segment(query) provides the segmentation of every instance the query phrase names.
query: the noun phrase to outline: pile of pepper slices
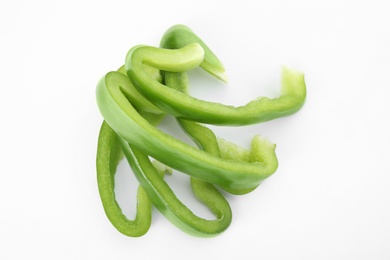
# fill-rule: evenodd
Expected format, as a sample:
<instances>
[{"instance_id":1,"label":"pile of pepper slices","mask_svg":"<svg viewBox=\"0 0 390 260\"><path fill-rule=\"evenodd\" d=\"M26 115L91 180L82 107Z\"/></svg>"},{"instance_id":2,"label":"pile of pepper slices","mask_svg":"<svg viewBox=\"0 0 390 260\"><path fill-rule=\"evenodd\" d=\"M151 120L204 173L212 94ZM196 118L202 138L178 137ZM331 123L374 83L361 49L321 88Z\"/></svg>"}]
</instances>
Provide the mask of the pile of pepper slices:
<instances>
[{"instance_id":1,"label":"pile of pepper slices","mask_svg":"<svg viewBox=\"0 0 390 260\"><path fill-rule=\"evenodd\" d=\"M228 141L218 138L205 124L236 126L254 124L289 115L297 111L303 106L306 96L304 76L301 72L287 68L282 69L282 89L280 97L271 99L264 97L258 98L241 107L235 107L197 99L189 95L187 72L199 66L207 72L221 80L226 81L225 71L221 62L202 40L190 29L183 25L175 25L167 30L162 39L159 47L140 45L133 47L127 54L124 66L115 71L107 73L98 83L96 92L98 107L104 119L99 135L97 155L97 177L100 196L106 215L116 229L127 236L138 237L144 235L150 228L153 205L176 226L188 234L201 237L216 236L228 228L232 219L232 213L228 202L217 187L233 194L245 194L251 192L266 178L276 171L278 163L275 153L275 145L261 136L254 136L250 150L242 148ZM127 159L140 185L137 192L137 212L134 220L129 220L123 213L115 198L114 185L116 167L123 157ZM212 220L207 220L196 215L177 198L172 190L164 180L164 176L171 168L189 175L192 189L196 197L209 208L216 217ZM184 132L190 136L198 148L177 139L156 128L166 114L173 115ZM150 158L156 159L153 163Z\"/></svg>"}]
</instances>

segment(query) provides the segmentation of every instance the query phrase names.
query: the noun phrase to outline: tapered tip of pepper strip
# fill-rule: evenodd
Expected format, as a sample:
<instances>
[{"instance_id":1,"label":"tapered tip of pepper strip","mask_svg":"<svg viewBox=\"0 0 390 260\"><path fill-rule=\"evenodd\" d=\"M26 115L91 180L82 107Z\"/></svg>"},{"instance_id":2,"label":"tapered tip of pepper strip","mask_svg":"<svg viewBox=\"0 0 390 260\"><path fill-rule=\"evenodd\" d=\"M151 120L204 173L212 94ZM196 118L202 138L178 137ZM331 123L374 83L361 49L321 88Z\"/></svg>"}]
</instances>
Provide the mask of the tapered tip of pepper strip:
<instances>
[{"instance_id":1,"label":"tapered tip of pepper strip","mask_svg":"<svg viewBox=\"0 0 390 260\"><path fill-rule=\"evenodd\" d=\"M195 42L201 45L205 52L204 59L200 65L204 70L226 83L228 82L228 78L225 73L225 69L222 63L218 58L204 42L188 27L182 24L178 24L169 28L164 34L160 42L160 47L164 48L173 49L179 49L191 43Z\"/></svg>"},{"instance_id":2,"label":"tapered tip of pepper strip","mask_svg":"<svg viewBox=\"0 0 390 260\"><path fill-rule=\"evenodd\" d=\"M204 60L200 66L206 71L210 74L214 76L225 83L228 83L228 77L225 72L224 70L221 70L211 65Z\"/></svg>"},{"instance_id":3,"label":"tapered tip of pepper strip","mask_svg":"<svg viewBox=\"0 0 390 260\"><path fill-rule=\"evenodd\" d=\"M295 111L299 110L304 104L306 97L306 86L304 77L304 73L298 70L291 68L287 66L282 66L282 74L281 91L283 96L289 97L293 98L295 105Z\"/></svg>"}]
</instances>

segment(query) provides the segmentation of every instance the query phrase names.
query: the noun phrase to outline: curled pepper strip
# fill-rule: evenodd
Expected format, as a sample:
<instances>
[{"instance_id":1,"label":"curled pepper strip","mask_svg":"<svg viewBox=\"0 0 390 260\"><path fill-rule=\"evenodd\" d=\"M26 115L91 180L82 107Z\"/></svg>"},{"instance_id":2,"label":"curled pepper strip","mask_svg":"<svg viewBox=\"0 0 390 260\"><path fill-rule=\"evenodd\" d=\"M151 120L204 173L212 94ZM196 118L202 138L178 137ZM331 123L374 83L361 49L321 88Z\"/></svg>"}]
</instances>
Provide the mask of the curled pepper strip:
<instances>
[{"instance_id":1,"label":"curled pepper strip","mask_svg":"<svg viewBox=\"0 0 390 260\"><path fill-rule=\"evenodd\" d=\"M129 220L123 213L115 198L114 186L114 176L116 171L117 165L123 157L123 153L119 143L117 135L106 122L103 122L99 134L97 156L96 164L97 168L97 179L100 196L106 215L115 228L120 232L128 236L137 237L144 235L149 230L151 223L151 218L152 204L144 190L140 185L137 192L137 201L136 216L134 220Z\"/></svg>"},{"instance_id":2,"label":"curled pepper strip","mask_svg":"<svg viewBox=\"0 0 390 260\"><path fill-rule=\"evenodd\" d=\"M107 123L103 121L99 133L97 155L96 161L98 189L104 210L109 220L118 231L127 236L136 237L142 236L147 233L151 224L152 204L142 186L139 186L137 192L137 198L136 215L134 220L129 220L123 213L115 198L115 175L117 166L124 155L117 135ZM139 112L153 125L157 125L166 114L141 96L132 85L129 90L123 93L130 99L134 100ZM161 76L158 70L147 66L146 68L151 76L160 81L162 80ZM168 168L160 166L156 168L162 178ZM125 75L124 65L117 71Z\"/></svg>"},{"instance_id":3,"label":"curled pepper strip","mask_svg":"<svg viewBox=\"0 0 390 260\"><path fill-rule=\"evenodd\" d=\"M221 125L243 125L266 121L293 113L303 105L307 93L302 73L284 67L282 75L282 95L277 99L259 98L239 108L200 100L190 97L187 92L188 82L186 71L199 66L223 81L228 81L222 64L201 39L185 26L179 25L171 28L166 32L161 42L163 47L176 50L163 49L146 46L136 46L128 52L125 65L117 72L110 72L99 81L97 91L98 106L107 123L103 123L99 142L112 133L114 142L105 141L110 147L109 157L104 149L97 152L106 158L105 170L110 173L98 179L99 189L107 215L119 231L134 228L132 232L126 232L131 236L144 235L151 224L137 227L138 215L151 210L150 201L143 203L138 199L136 220L132 221L127 220L120 210L113 193L113 176L123 151L143 189L143 193L138 191L139 198L146 194L149 200L173 223L187 233L197 236L214 236L222 232L231 224L231 210L229 204L213 184L218 185L232 194L244 194L251 191L276 170L275 145L257 135L252 142L252 149L248 151L229 142L216 138L211 130L190 120ZM180 202L164 180L159 175L159 170L149 161L149 155L168 165L191 176L191 185L196 196L213 212L217 219L213 220L205 220L195 215L184 205ZM167 113L173 114L185 132L192 137L201 150L192 147L162 132L155 127ZM155 72L159 70L165 70L165 87L150 71ZM121 75L125 71L128 77ZM150 209L145 211L141 206ZM118 141L122 149L118 149ZM111 183L107 176L111 176Z\"/></svg>"},{"instance_id":4,"label":"curled pepper strip","mask_svg":"<svg viewBox=\"0 0 390 260\"><path fill-rule=\"evenodd\" d=\"M241 161L250 163L250 153L246 150L225 140L220 139L218 140L212 130L198 123L181 118L177 118L178 123L183 130L197 145L201 149L217 157L234 161ZM166 85L183 93L188 93L188 80L187 73L183 72L180 73L164 72L164 80ZM256 188L257 186L252 188L239 190L235 190L223 187L226 191L236 195L248 193ZM273 150L267 150L270 154L267 156L274 156Z\"/></svg>"},{"instance_id":5,"label":"curled pepper strip","mask_svg":"<svg viewBox=\"0 0 390 260\"><path fill-rule=\"evenodd\" d=\"M247 151L227 141L221 139L218 141L216 136L210 129L195 122L178 117L177 120L182 129L189 135L198 146L201 149L218 157L235 161L239 160L249 162L250 157ZM221 80L226 81L227 79L223 65L217 57L210 49L194 32L184 25L177 25L170 28L164 35L161 41L160 48L174 49L186 44L195 42L200 44L205 51L204 60L200 65L205 71ZM176 73L166 71L163 73L165 85L189 96L188 85L188 77L186 72ZM244 194L253 190L254 188L239 190L230 190L225 188L225 190L235 194ZM270 151L272 156L272 151Z\"/></svg>"},{"instance_id":6,"label":"curled pepper strip","mask_svg":"<svg viewBox=\"0 0 390 260\"><path fill-rule=\"evenodd\" d=\"M208 220L198 217L179 200L163 179L163 168L159 171L155 164L152 164L147 156L141 152L131 148L126 141L119 137L109 126L106 122L103 122L99 136L97 160L98 184L100 196L107 216L116 229L125 235L133 237L138 237L146 234L150 227L151 223L151 218L152 202L174 224L179 228L189 234L201 237L210 237L215 236L226 230L230 224L232 219L232 215L230 207L225 198L212 185L196 179L191 180L191 185L195 195L201 201L213 212L218 219L212 220ZM137 212L134 220L128 220L121 210L115 199L114 186L114 177L117 165L123 156L121 146L136 176L140 181L141 185L138 189L137 194Z\"/></svg>"},{"instance_id":7,"label":"curled pepper strip","mask_svg":"<svg viewBox=\"0 0 390 260\"><path fill-rule=\"evenodd\" d=\"M158 174L155 168L150 161L147 155L137 148L132 146L123 138L119 137L120 143L133 172L148 195L154 206L173 224L185 232L191 235L201 237L210 237L215 236L226 230L231 223L232 215L229 204L219 191L209 184L202 181L194 180L190 183L197 198L203 202L212 212L216 216L216 220L207 220L197 216L179 200L169 186Z\"/></svg>"},{"instance_id":8,"label":"curled pepper strip","mask_svg":"<svg viewBox=\"0 0 390 260\"><path fill-rule=\"evenodd\" d=\"M304 79L304 75L300 72L286 67L282 69L282 89L280 97L272 99L265 97L258 98L248 103L244 106L237 107L229 106L218 103L201 100L182 93L166 86L152 79L144 70L143 65L146 64L162 70L177 72L187 71L191 68L179 69L181 60L187 58L188 52L183 51L189 47L186 45L178 49L170 50L171 55L167 55L167 50L148 46L138 46L130 50L126 57L125 67L129 77L138 91L159 108L174 116L203 123L219 125L245 125L258 123L289 115L297 111L303 106L306 96L306 88ZM164 41L170 41L168 36L163 38L162 45L165 46Z\"/></svg>"},{"instance_id":9,"label":"curled pepper strip","mask_svg":"<svg viewBox=\"0 0 390 260\"><path fill-rule=\"evenodd\" d=\"M191 186L195 195L203 204L209 208L216 217L216 220L207 220L197 216L178 199L165 181L161 177L165 167L156 168L156 164L152 164L147 155L139 151L134 152L130 145L120 137L104 122L99 137L97 164L99 189L104 208L108 217L114 226L122 233L129 236L140 236L146 233L150 226L151 220L151 203L149 199L150 197L153 203L170 221L185 232L195 236L206 237L215 236L227 229L231 222L232 218L232 214L229 203L223 196L212 184L193 178L191 180ZM116 165L123 156L122 148L136 176L140 181L141 185L138 189L137 202L137 214L134 221L128 220L123 214L115 199L114 188L114 177ZM146 111L142 108L144 104L148 109L151 105L134 91L134 87L130 87L126 90L133 90L131 94L125 90L126 96L131 103L137 98L137 109L139 112L146 113L148 121L153 125L157 125L160 119L161 114L154 114ZM159 79L158 75L151 69L149 74ZM122 150L117 144L121 142ZM124 73L121 67L118 71Z\"/></svg>"},{"instance_id":10,"label":"curled pepper strip","mask_svg":"<svg viewBox=\"0 0 390 260\"><path fill-rule=\"evenodd\" d=\"M248 162L242 161L234 161L217 157L189 145L163 132L152 125L139 114L134 108L123 93L123 89L129 89L131 84L130 79L119 72L110 72L99 81L96 93L98 106L102 115L106 121L114 130L119 135L133 146L164 164L172 168L211 183L216 184L230 191L252 189L258 186L260 182L275 172L278 164L274 151L276 146L267 140L258 136L254 137L251 150L247 152Z\"/></svg>"}]
</instances>

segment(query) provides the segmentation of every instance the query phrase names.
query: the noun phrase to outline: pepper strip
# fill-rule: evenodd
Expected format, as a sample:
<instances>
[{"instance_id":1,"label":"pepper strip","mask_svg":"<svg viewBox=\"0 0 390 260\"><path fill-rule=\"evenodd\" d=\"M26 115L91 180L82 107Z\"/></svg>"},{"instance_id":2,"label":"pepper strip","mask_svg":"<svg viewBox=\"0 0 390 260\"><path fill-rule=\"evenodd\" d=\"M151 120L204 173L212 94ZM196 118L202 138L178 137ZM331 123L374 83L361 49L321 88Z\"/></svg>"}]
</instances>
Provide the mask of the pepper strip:
<instances>
[{"instance_id":1,"label":"pepper strip","mask_svg":"<svg viewBox=\"0 0 390 260\"><path fill-rule=\"evenodd\" d=\"M132 104L138 111L142 111L150 114L161 115L165 115L165 112L160 109L153 104L138 92L134 85L130 85L128 89L123 89L123 92L128 99L131 100ZM152 67L145 65L144 66L145 70L148 75L154 79L160 82L162 81L162 77L159 70L156 69ZM123 64L117 71L127 76L127 74L124 65Z\"/></svg>"},{"instance_id":2,"label":"pepper strip","mask_svg":"<svg viewBox=\"0 0 390 260\"><path fill-rule=\"evenodd\" d=\"M118 231L127 236L138 237L146 234L150 227L151 223L151 217L152 205L144 189L140 185L137 191L137 198L136 215L133 221L128 219L123 213L115 198L115 190L114 192L115 181L114 177L116 170L118 164L123 157L123 153L118 140L117 135L106 122L103 122L99 134L97 154L96 164L97 170L97 180L99 192L105 213L112 224Z\"/></svg>"},{"instance_id":3,"label":"pepper strip","mask_svg":"<svg viewBox=\"0 0 390 260\"><path fill-rule=\"evenodd\" d=\"M141 185L137 191L137 198L136 215L134 220L129 220L123 213L115 198L115 176L117 165L123 157L123 153L118 141L117 135L104 120L99 133L96 163L97 169L97 179L100 197L106 214L109 220L118 231L125 235L133 237L138 237L146 234L149 229L151 224L152 204ZM132 86L123 93L136 104L137 109L151 124L156 125L163 119L165 113L156 107L147 100ZM154 68L145 66L149 74L157 80L161 81L162 79L160 72ZM165 172L171 172L166 167L160 166L156 168L160 176L163 177ZM125 76L124 65L117 70Z\"/></svg>"},{"instance_id":4,"label":"pepper strip","mask_svg":"<svg viewBox=\"0 0 390 260\"><path fill-rule=\"evenodd\" d=\"M148 195L154 199L154 203L172 222L183 230L190 234L200 236L214 236L222 232L227 229L231 222L232 214L229 204L214 186L200 180L195 180L191 182L192 189L196 197L208 207L218 219L214 220L205 220L200 218L195 215L183 204L178 200L172 191L162 178L158 178L159 173L156 169L156 165L152 165L145 154L140 153L144 161L138 164L143 166L148 174L144 175L143 170L137 168L131 158L129 161L135 172L138 172L138 176L154 177L155 185L148 187L156 193L158 197L153 196L154 192ZM121 233L131 236L139 236L144 234L150 228L151 214L150 200L145 195L144 189L140 187L138 193L137 216L134 221L129 221L122 213L115 199L114 190L114 177L116 164L110 173L112 177L109 183L110 178L101 179L105 172L101 170L102 167L98 167L98 180L101 197L107 215L112 223ZM144 112L143 105L150 106L146 100L131 86L123 90L126 97L132 104L135 98L138 112L143 112L154 122L158 122L160 118L159 114L156 115L149 112ZM107 153L107 145L113 144L117 144L118 136L105 122L102 127L101 134L99 140L99 153ZM108 160L103 160L98 156L97 161L99 166L103 164L103 168L107 168ZM140 221L139 214L144 216L144 225L137 225ZM125 150L129 149L128 145L125 141L123 144ZM119 154L120 150L111 152L111 154ZM123 74L123 67L117 70ZM162 186L166 188L162 190L157 188ZM119 156L115 163L121 159ZM154 78L160 78L154 74ZM118 147L113 145L113 149Z\"/></svg>"},{"instance_id":5,"label":"pepper strip","mask_svg":"<svg viewBox=\"0 0 390 260\"><path fill-rule=\"evenodd\" d=\"M171 51L171 55L167 55L168 50L149 46L136 46L129 51L126 57L125 68L130 79L141 94L162 110L174 116L203 123L219 125L246 125L258 123L289 115L297 111L303 106L306 96L306 88L303 73L286 67L282 68L282 89L280 97L272 99L265 97L260 97L248 103L244 106L237 107L224 105L219 103L206 101L195 98L168 87L150 78L143 68L144 63L162 70L176 72L187 71L188 69L178 71L180 60L185 58L186 53L181 49L186 48L187 45ZM163 37L162 45L165 46L164 41L169 41L169 37Z\"/></svg>"},{"instance_id":6,"label":"pepper strip","mask_svg":"<svg viewBox=\"0 0 390 260\"><path fill-rule=\"evenodd\" d=\"M247 151L248 157L248 162L242 161L235 161L219 158L189 145L163 132L152 125L139 114L129 102L123 92L123 89L129 89L131 84L128 78L119 72L109 72L98 82L96 93L98 106L102 115L107 122L114 130L119 135L136 148L166 165L177 170L211 183L216 184L234 193L235 191L250 190L258 186L260 182L275 172L278 163L274 151L276 146L258 135L253 138L251 151ZM198 53L189 47L187 57L198 59L198 64L202 61L203 51L199 62ZM199 45L195 44L193 47L197 49ZM188 64L187 59L181 61Z\"/></svg>"},{"instance_id":7,"label":"pepper strip","mask_svg":"<svg viewBox=\"0 0 390 260\"><path fill-rule=\"evenodd\" d=\"M217 138L213 132L208 128L192 121L186 120L182 118L176 118L181 127L192 139L198 146L201 149L218 157L236 160L239 158L244 161L248 161L249 157L246 151L239 147L227 141L221 140L218 142ZM160 45L161 48L174 49L180 46L195 42L201 45L205 52L204 59L200 65L205 71L223 81L227 81L223 64L204 42L190 29L183 25L175 25L167 30L162 39ZM163 73L164 79L164 84L169 87L174 89L182 93L189 95L188 86L188 77L186 72L176 73L166 71ZM238 194L244 194L249 192L255 188L250 189L230 191L231 193ZM221 154L220 146L225 148L221 150L226 153ZM191 182L195 182L195 178L191 178ZM232 157L233 151L236 156ZM240 157L236 155L240 153Z\"/></svg>"},{"instance_id":8,"label":"pepper strip","mask_svg":"<svg viewBox=\"0 0 390 260\"><path fill-rule=\"evenodd\" d=\"M154 192L149 192L149 197L154 199L153 203L174 224L187 233L202 237L209 236L215 236L226 230L230 224L232 219L232 214L230 206L228 202L218 190L211 184L195 178L190 177L191 187L195 196L206 206L207 206L216 217L216 220L205 220L197 216L190 210L179 200L178 200L173 192L164 180L156 178L156 171L150 166L150 162L144 158L148 165L146 174L136 167L134 171L138 177L143 179L142 183L146 183L147 191L151 190ZM137 105L139 112L144 111L142 108L143 105L150 107L150 103L139 94L135 94L136 90L134 88L131 94L126 95L130 102L134 105L135 101L142 105ZM162 78L160 74L157 75L155 69L150 67L149 73L162 82ZM154 115L159 119L160 114L155 115L147 112L147 118L151 118L154 123ZM130 158L129 162L132 166L135 158ZM123 143L124 149L129 149L128 144ZM125 74L123 66L118 71ZM204 143L208 142L207 138L202 138ZM154 182L154 185L147 185ZM128 152L131 157L132 152ZM162 185L163 189L159 189ZM156 168L155 164L152 165ZM145 118L145 114L142 116Z\"/></svg>"},{"instance_id":9,"label":"pepper strip","mask_svg":"<svg viewBox=\"0 0 390 260\"><path fill-rule=\"evenodd\" d=\"M166 115L166 113L155 106L138 92L136 88L131 84L128 89L122 89L123 93L126 97L131 103L140 115L144 118L150 123L155 126L159 124L163 120ZM152 67L145 65L145 69L150 76L161 82L162 80L162 76L160 73L160 71ZM123 64L117 71L127 76L126 71Z\"/></svg>"},{"instance_id":10,"label":"pepper strip","mask_svg":"<svg viewBox=\"0 0 390 260\"><path fill-rule=\"evenodd\" d=\"M225 198L210 184L202 182L193 182L192 186L194 193L212 212L216 216L216 220L207 220L197 216L179 200L166 182L162 178L158 176L158 173L146 154L135 147L130 145L125 139L119 137L120 143L126 157L135 175L153 203L154 206L172 223L180 229L190 235L201 237L210 237L218 235L227 229L231 222L232 216L231 210L229 205Z\"/></svg>"},{"instance_id":11,"label":"pepper strip","mask_svg":"<svg viewBox=\"0 0 390 260\"><path fill-rule=\"evenodd\" d=\"M225 140L220 139L218 140L212 130L198 123L180 118L176 118L180 126L187 135L191 137L191 138L199 148L217 157L234 161L239 161L250 162L250 153L246 150ZM184 72L180 73L164 72L164 81L166 85L183 93L188 94L188 78L187 73ZM227 188L223 188L227 191L236 195L249 193L257 187L240 190L232 190ZM190 179L193 181L194 177ZM272 154L273 151L269 150Z\"/></svg>"}]
</instances>

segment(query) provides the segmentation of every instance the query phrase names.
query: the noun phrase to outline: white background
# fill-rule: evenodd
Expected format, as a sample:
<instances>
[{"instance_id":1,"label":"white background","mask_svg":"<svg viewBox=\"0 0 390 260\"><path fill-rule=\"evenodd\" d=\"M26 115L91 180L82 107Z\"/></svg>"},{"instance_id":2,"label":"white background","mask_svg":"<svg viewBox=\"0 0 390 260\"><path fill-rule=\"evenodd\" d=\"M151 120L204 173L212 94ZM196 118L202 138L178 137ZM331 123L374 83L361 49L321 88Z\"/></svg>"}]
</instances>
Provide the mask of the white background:
<instances>
[{"instance_id":1,"label":"white background","mask_svg":"<svg viewBox=\"0 0 390 260\"><path fill-rule=\"evenodd\" d=\"M73 1L16 1L0 0L0 109L1 118L0 151L0 259L241 259L378 259L390 259L390 136L389 103L390 73L390 1L358 1L337 0L323 1L288 0L268 1ZM302 110L292 116L257 125L239 128L213 127L217 135L248 148L253 135L262 134L276 144L280 168L254 192L243 196L227 196L233 211L233 222L227 231L218 237L207 239L190 237L169 223L158 211L154 209L151 230L142 238L132 238L121 235L108 221L101 206L96 183L95 160L97 137L102 120L95 101L95 86L101 76L123 64L128 49L137 44L157 45L164 31L178 22L188 25L213 49L225 65L230 81L226 86L197 69L190 74L192 94L200 98L235 105L241 105L258 96L277 96L279 92L280 66L287 65L305 72L307 87L307 101ZM136 182L125 162L120 165L118 176L118 199L125 213L132 219L134 210ZM199 215L212 219L211 214L194 200L188 188L188 176L175 172L168 180L178 195ZM178 129L170 126L175 121L169 118L161 125L166 131L185 139Z\"/></svg>"}]
</instances>

